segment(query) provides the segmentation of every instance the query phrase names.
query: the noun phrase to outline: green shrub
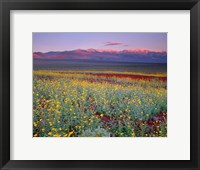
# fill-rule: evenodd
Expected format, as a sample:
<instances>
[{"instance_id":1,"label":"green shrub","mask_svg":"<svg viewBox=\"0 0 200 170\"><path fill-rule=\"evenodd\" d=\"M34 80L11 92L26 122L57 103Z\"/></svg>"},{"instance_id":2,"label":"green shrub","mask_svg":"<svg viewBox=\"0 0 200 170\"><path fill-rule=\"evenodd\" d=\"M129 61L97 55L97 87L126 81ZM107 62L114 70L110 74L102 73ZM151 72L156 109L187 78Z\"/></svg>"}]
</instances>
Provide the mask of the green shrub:
<instances>
[{"instance_id":1,"label":"green shrub","mask_svg":"<svg viewBox=\"0 0 200 170\"><path fill-rule=\"evenodd\" d=\"M110 137L110 133L108 133L105 129L98 127L97 129L93 130L90 129L83 131L81 135L78 136L82 137Z\"/></svg>"}]
</instances>

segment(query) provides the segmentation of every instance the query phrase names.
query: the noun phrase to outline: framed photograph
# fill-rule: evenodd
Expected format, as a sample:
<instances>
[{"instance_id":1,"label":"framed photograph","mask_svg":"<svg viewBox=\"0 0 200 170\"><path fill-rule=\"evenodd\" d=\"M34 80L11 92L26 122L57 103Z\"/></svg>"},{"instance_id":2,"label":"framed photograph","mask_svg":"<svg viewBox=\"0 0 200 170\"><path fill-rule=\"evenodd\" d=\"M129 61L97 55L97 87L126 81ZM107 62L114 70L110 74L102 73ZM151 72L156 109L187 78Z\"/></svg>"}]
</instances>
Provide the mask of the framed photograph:
<instances>
[{"instance_id":1,"label":"framed photograph","mask_svg":"<svg viewBox=\"0 0 200 170\"><path fill-rule=\"evenodd\" d=\"M1 0L0 5L0 33L1 37L0 41L1 85L1 109L0 154L1 169L92 169L155 169L199 169L200 148L198 95L199 69L199 32L200 2L196 0L166 0L162 1L148 0L130 0L126 1L116 0L101 1L97 0L72 1L68 0Z\"/></svg>"}]
</instances>

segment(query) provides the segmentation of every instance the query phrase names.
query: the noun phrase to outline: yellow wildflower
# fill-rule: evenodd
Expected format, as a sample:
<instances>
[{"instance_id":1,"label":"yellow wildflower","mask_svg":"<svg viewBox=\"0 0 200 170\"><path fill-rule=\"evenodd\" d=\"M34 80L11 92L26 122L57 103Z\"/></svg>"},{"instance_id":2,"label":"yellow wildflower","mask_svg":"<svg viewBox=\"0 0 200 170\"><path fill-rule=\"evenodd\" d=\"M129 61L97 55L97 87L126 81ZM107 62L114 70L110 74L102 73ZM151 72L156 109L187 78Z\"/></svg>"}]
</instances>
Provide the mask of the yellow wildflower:
<instances>
[{"instance_id":1,"label":"yellow wildflower","mask_svg":"<svg viewBox=\"0 0 200 170\"><path fill-rule=\"evenodd\" d=\"M50 131L48 134L49 136L53 134L51 133Z\"/></svg>"},{"instance_id":2,"label":"yellow wildflower","mask_svg":"<svg viewBox=\"0 0 200 170\"><path fill-rule=\"evenodd\" d=\"M59 134L56 134L52 136L56 137L61 137L61 135Z\"/></svg>"},{"instance_id":3,"label":"yellow wildflower","mask_svg":"<svg viewBox=\"0 0 200 170\"><path fill-rule=\"evenodd\" d=\"M74 132L72 130L71 133L70 131L68 136L71 136Z\"/></svg>"}]
</instances>

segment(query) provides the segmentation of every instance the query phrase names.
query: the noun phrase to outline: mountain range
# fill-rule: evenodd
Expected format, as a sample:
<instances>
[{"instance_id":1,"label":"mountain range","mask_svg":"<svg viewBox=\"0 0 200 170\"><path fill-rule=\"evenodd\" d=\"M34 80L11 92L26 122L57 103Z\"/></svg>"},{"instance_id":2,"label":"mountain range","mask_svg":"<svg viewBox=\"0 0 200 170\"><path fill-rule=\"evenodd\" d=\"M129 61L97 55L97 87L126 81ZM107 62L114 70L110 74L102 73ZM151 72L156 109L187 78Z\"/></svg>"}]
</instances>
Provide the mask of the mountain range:
<instances>
[{"instance_id":1,"label":"mountain range","mask_svg":"<svg viewBox=\"0 0 200 170\"><path fill-rule=\"evenodd\" d=\"M123 50L119 51L117 50L97 49L75 49L77 50L64 51L60 51L40 52L34 52L33 54L33 58L36 59L47 59L51 60L56 59L56 60L60 59L65 60L76 60L95 61L101 61L122 62L132 62L153 63L167 63L167 52L165 51L155 51L144 49L135 49Z\"/></svg>"}]
</instances>

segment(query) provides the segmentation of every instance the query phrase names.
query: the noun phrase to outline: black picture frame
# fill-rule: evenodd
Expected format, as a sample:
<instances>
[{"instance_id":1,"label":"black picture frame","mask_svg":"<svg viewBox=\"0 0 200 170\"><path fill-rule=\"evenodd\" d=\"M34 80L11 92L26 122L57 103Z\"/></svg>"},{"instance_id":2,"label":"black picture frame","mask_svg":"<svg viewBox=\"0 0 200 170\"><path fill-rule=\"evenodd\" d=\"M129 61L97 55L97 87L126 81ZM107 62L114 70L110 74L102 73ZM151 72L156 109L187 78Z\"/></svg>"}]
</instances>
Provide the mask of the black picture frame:
<instances>
[{"instance_id":1,"label":"black picture frame","mask_svg":"<svg viewBox=\"0 0 200 170\"><path fill-rule=\"evenodd\" d=\"M129 169L135 169L139 170L150 169L155 169L157 168L165 170L170 169L172 170L177 169L188 169L195 170L200 169L200 119L199 110L200 108L198 104L200 95L200 90L199 86L200 82L200 63L200 19L200 4L199 0L0 0L0 76L0 133L0 165L1 169L80 169ZM71 161L67 160L66 161L34 160L10 160L10 10L79 10L190 10L190 51L191 49L190 58L190 104L191 108L190 115L190 121L191 125L190 130L191 137L190 138L190 160L187 161L183 160L156 160L152 161L148 160L135 160L131 161L125 160L118 161L112 160L94 160L90 161L76 160Z\"/></svg>"}]
</instances>

